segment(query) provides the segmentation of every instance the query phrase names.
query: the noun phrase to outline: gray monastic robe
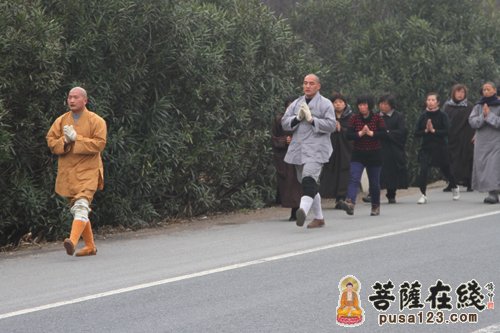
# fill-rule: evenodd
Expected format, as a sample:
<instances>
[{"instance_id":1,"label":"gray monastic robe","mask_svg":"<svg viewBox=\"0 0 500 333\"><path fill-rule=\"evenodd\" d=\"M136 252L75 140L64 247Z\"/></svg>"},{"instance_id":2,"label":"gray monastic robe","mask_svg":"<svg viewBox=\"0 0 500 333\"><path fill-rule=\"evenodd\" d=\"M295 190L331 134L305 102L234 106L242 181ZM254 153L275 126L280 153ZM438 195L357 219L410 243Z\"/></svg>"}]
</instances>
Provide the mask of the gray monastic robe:
<instances>
[{"instance_id":1,"label":"gray monastic robe","mask_svg":"<svg viewBox=\"0 0 500 333\"><path fill-rule=\"evenodd\" d=\"M472 188L481 192L486 192L500 189L500 105L490 106L490 113L486 119L483 117L483 106L477 103L474 107L469 117L469 122L472 128L476 130L476 134L474 148L474 155L472 179Z\"/></svg>"},{"instance_id":2,"label":"gray monastic robe","mask_svg":"<svg viewBox=\"0 0 500 333\"><path fill-rule=\"evenodd\" d=\"M304 120L292 128L291 123L298 113L302 104L305 103L305 96L300 97L290 104L285 114L282 119L282 126L285 131L294 131L294 133L285 158L285 162L296 165L302 165L309 162L324 163L328 162L333 150L330 139L330 135L335 129L335 115L332 102L322 96L318 92L308 104L314 119L314 125L311 124Z\"/></svg>"}]
</instances>

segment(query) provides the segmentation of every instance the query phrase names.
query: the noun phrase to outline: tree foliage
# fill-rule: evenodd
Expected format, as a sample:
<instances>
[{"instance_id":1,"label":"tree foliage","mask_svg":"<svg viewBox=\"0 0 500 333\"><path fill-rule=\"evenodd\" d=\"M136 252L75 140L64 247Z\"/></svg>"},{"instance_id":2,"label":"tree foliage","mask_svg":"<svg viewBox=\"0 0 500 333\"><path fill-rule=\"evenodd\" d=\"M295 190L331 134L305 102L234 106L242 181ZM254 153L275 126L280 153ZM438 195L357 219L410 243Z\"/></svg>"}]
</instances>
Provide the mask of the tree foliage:
<instances>
[{"instance_id":1,"label":"tree foliage","mask_svg":"<svg viewBox=\"0 0 500 333\"><path fill-rule=\"evenodd\" d=\"M91 102L88 107L106 119L108 127L108 143L103 155L105 170L105 190L96 195L92 218L94 226L117 225L136 227L178 216L191 216L204 213L262 206L274 193L268 132L274 113L281 108L283 96L293 94L304 73L320 66L306 57L310 50L297 40L286 22L276 17L258 1L203 1L113 0L107 1L17 0L1 4L0 23L3 32L0 36L0 153L2 193L0 197L0 244L14 243L28 231L41 238L54 239L63 236L71 219L64 201L53 193L57 157L50 155L44 138L52 121L66 109L63 103L67 92L72 86L79 85L87 89Z\"/></svg>"},{"instance_id":2,"label":"tree foliage","mask_svg":"<svg viewBox=\"0 0 500 333\"><path fill-rule=\"evenodd\" d=\"M452 85L458 82L464 83L471 88L470 100L474 102L477 98L481 81L498 79L500 67L500 49L494 40L499 31L498 9L491 1L460 0L456 1L406 0L319 0L300 3L291 19L294 31L315 47L324 65L331 69L324 81L330 90L341 91L352 97L367 92L377 96L385 92L391 92L397 96L399 110L406 114L407 124L411 132L419 114L423 109L426 92L437 91L443 102L447 99ZM416 170L416 154L418 142L410 135L407 149L413 178Z\"/></svg>"}]
</instances>

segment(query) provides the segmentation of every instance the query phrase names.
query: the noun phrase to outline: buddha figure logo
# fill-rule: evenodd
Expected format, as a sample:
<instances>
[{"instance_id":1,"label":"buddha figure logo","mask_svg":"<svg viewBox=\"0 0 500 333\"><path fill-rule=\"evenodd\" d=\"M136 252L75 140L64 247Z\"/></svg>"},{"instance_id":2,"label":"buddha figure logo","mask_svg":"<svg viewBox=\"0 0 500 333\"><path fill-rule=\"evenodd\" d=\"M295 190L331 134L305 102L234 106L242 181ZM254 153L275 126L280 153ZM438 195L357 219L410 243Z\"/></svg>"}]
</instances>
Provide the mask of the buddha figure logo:
<instances>
[{"instance_id":1,"label":"buddha figure logo","mask_svg":"<svg viewBox=\"0 0 500 333\"><path fill-rule=\"evenodd\" d=\"M353 327L361 325L364 321L364 309L361 307L359 295L361 288L361 284L355 276L351 275L347 275L341 279L338 286L340 292L338 306L336 310L337 314L336 319L337 324L344 327Z\"/></svg>"}]
</instances>

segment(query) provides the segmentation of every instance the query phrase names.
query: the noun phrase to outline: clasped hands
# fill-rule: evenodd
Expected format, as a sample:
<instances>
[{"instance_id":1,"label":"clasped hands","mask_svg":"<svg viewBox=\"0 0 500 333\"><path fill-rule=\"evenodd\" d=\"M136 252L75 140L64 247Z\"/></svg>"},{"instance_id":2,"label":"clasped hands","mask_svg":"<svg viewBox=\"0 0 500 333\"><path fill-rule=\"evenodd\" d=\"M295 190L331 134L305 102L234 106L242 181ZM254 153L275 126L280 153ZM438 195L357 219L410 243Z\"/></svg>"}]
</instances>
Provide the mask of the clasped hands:
<instances>
[{"instance_id":1,"label":"clasped hands","mask_svg":"<svg viewBox=\"0 0 500 333\"><path fill-rule=\"evenodd\" d=\"M425 133L435 133L435 130L432 123L431 119L428 119L426 124Z\"/></svg>"},{"instance_id":2,"label":"clasped hands","mask_svg":"<svg viewBox=\"0 0 500 333\"><path fill-rule=\"evenodd\" d=\"M73 129L73 125L65 125L63 128L64 135L64 139L65 143L68 143L76 141L77 135L77 134L74 128Z\"/></svg>"},{"instance_id":3,"label":"clasped hands","mask_svg":"<svg viewBox=\"0 0 500 333\"><path fill-rule=\"evenodd\" d=\"M302 104L297 115L297 119L301 122L304 118L307 122L312 123L313 119L311 112L307 104L306 103L302 103Z\"/></svg>"},{"instance_id":4,"label":"clasped hands","mask_svg":"<svg viewBox=\"0 0 500 333\"><path fill-rule=\"evenodd\" d=\"M483 106L483 117L486 118L487 118L488 114L489 114L490 110L489 106L485 103Z\"/></svg>"},{"instance_id":5,"label":"clasped hands","mask_svg":"<svg viewBox=\"0 0 500 333\"><path fill-rule=\"evenodd\" d=\"M365 126L358 132L358 136L361 137L365 135L367 135L371 137L373 137L374 133L375 132L371 131L367 125L363 125Z\"/></svg>"}]
</instances>

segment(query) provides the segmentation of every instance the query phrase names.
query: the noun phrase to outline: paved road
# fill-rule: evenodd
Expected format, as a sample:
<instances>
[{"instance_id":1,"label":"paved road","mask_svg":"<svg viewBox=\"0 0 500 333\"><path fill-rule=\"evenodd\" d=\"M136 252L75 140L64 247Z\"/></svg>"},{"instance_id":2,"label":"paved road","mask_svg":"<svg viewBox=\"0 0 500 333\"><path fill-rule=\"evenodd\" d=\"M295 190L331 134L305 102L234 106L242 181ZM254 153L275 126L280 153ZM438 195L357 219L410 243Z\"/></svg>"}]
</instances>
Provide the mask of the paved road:
<instances>
[{"instance_id":1,"label":"paved road","mask_svg":"<svg viewBox=\"0 0 500 333\"><path fill-rule=\"evenodd\" d=\"M299 228L279 217L242 224L215 226L206 229L181 231L124 240L98 242L99 255L88 258L67 257L62 249L12 257L0 256L0 332L182 332L329 332L346 331L336 324L335 313L339 298L338 282L346 275L355 275L361 282L360 301L365 313L365 322L354 330L361 332L474 332L486 327L487 332L500 332L499 300L495 310L479 311L474 307L443 312L447 316L453 313L477 313L478 323L420 324L377 324L381 317L367 297L375 293L372 287L376 282L393 281L396 300L384 314L405 314L407 319L416 310L399 310L399 286L404 282L421 282L424 317L430 309L430 304L423 302L430 289L439 279L452 287L453 304L457 302L456 290L460 284L477 282L481 287L491 282L500 287L500 205L482 205L483 194L466 192L458 202L451 201L451 194L436 190L430 192L428 205L416 205L417 196L402 197L397 205L383 204L380 217L369 217L369 205L359 203L353 216L334 210L325 210L327 227L317 230Z\"/></svg>"}]
</instances>

